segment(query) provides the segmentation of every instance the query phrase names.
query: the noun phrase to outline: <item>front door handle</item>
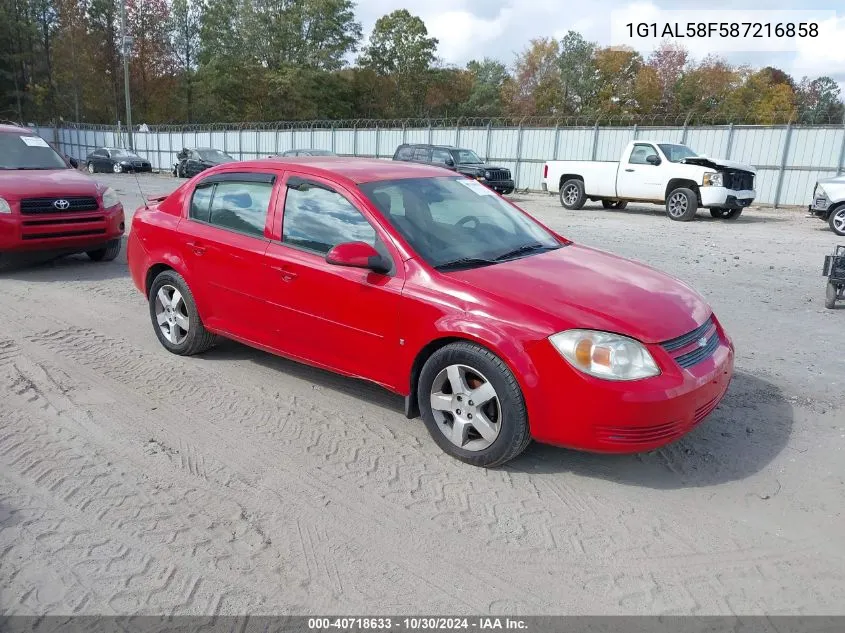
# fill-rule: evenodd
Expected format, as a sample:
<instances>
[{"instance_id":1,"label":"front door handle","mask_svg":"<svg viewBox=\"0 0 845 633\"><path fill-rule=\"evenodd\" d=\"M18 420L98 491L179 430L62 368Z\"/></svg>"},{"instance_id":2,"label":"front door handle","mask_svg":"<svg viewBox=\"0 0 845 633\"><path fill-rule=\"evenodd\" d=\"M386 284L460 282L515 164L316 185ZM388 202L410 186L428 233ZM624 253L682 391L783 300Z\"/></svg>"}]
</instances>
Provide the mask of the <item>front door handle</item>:
<instances>
[{"instance_id":1,"label":"front door handle","mask_svg":"<svg viewBox=\"0 0 845 633\"><path fill-rule=\"evenodd\" d=\"M624 170L627 172L635 172L635 169L628 168Z\"/></svg>"},{"instance_id":2,"label":"front door handle","mask_svg":"<svg viewBox=\"0 0 845 633\"><path fill-rule=\"evenodd\" d=\"M279 267L277 266L270 267L275 271L279 273L283 281L290 282L296 279L298 275L297 273L292 271L284 266Z\"/></svg>"}]
</instances>

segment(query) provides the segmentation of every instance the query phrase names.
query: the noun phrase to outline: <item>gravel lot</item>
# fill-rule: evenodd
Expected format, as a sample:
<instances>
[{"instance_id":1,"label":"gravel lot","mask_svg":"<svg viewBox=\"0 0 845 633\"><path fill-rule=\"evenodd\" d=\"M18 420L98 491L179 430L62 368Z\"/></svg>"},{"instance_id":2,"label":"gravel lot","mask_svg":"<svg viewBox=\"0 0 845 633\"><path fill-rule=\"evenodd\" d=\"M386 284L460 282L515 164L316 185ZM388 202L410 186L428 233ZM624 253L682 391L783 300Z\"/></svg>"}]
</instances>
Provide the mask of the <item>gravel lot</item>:
<instances>
[{"instance_id":1,"label":"gravel lot","mask_svg":"<svg viewBox=\"0 0 845 633\"><path fill-rule=\"evenodd\" d=\"M669 448L637 456L595 456L536 445L502 469L486 471L462 465L440 453L420 422L404 420L400 397L229 342L200 357L180 358L166 353L153 334L145 302L132 285L124 259L99 265L79 256L0 275L0 611L7 614L243 613L440 614L838 614L845 606L845 415L843 411L845 310L825 310L821 264L838 239L822 223L797 210L748 210L735 222L713 221L705 210L692 224L671 223L657 207L568 212L552 196L515 196L529 212L575 240L647 262L688 282L707 296L737 344L737 375L722 405L699 429ZM120 190L128 210L140 203L133 176L97 176ZM177 184L169 175L138 178L147 194L167 193Z\"/></svg>"}]
</instances>

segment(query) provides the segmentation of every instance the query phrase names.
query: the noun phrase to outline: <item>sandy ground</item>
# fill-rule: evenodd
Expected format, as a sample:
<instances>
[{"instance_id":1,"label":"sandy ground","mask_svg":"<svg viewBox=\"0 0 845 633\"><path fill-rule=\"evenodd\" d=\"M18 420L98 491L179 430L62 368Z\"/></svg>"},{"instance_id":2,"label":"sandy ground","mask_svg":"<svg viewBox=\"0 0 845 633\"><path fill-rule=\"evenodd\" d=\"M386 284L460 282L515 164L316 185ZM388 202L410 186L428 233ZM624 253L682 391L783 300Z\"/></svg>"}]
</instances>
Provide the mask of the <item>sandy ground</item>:
<instances>
[{"instance_id":1,"label":"sandy ground","mask_svg":"<svg viewBox=\"0 0 845 633\"><path fill-rule=\"evenodd\" d=\"M551 196L524 195L514 198L552 227L579 241L647 262L694 285L707 296L737 343L737 375L723 404L699 429L669 448L637 456L595 456L536 445L502 469L486 471L462 465L439 452L420 422L404 420L398 396L229 342L200 357L180 358L167 353L154 337L144 299L132 287L124 258L102 265L76 257L0 275L0 611L7 614L245 613L638 614L833 614L845 612L845 415L843 411L845 310L824 310L821 263L838 239L821 222L796 211L749 210L736 222L713 221L705 211L691 224L671 223L656 207L568 212ZM128 208L138 205L139 195L132 176L99 176L120 191ZM140 177L146 193L166 193L176 185L170 176Z\"/></svg>"}]
</instances>

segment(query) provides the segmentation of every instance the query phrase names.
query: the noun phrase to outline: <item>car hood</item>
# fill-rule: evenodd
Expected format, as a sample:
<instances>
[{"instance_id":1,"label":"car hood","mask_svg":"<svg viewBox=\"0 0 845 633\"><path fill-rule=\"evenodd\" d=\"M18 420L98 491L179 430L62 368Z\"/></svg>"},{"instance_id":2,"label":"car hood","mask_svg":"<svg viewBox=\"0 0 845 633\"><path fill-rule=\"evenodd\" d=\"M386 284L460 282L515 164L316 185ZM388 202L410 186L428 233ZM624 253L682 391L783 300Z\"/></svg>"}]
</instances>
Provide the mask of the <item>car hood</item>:
<instances>
[{"instance_id":1,"label":"car hood","mask_svg":"<svg viewBox=\"0 0 845 633\"><path fill-rule=\"evenodd\" d=\"M58 169L56 170L0 170L0 196L5 198L18 199L34 197L67 196L96 196L100 193L101 189L96 181L84 174L74 169Z\"/></svg>"},{"instance_id":2,"label":"car hood","mask_svg":"<svg viewBox=\"0 0 845 633\"><path fill-rule=\"evenodd\" d=\"M460 171L482 172L488 170L507 170L508 168L501 166L491 165L486 163L484 164L459 164L456 168Z\"/></svg>"},{"instance_id":3,"label":"car hood","mask_svg":"<svg viewBox=\"0 0 845 633\"><path fill-rule=\"evenodd\" d=\"M817 183L822 185L829 184L845 185L845 174L838 176L818 179Z\"/></svg>"},{"instance_id":4,"label":"car hood","mask_svg":"<svg viewBox=\"0 0 845 633\"><path fill-rule=\"evenodd\" d=\"M460 281L481 291L489 297L507 302L516 309L538 311L548 328L548 334L570 328L595 329L620 333L647 343L662 342L682 335L701 325L710 315L710 307L697 292L682 282L648 266L587 247L572 244L555 250L494 265L446 274L452 279Z\"/></svg>"},{"instance_id":5,"label":"car hood","mask_svg":"<svg viewBox=\"0 0 845 633\"><path fill-rule=\"evenodd\" d=\"M696 156L683 159L682 162L686 164L691 164L716 169L720 167L747 171L756 174L756 169L749 165L728 160L718 159L702 156Z\"/></svg>"}]
</instances>

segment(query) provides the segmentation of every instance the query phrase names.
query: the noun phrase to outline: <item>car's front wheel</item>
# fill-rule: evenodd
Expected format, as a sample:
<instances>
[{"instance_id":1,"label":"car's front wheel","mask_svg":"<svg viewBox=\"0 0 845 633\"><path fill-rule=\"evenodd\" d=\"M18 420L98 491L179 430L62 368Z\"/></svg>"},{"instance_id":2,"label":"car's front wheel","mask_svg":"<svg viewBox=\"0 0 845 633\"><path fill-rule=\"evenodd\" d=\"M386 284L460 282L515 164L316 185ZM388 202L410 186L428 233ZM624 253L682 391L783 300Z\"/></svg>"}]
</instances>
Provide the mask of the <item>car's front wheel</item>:
<instances>
[{"instance_id":1,"label":"car's front wheel","mask_svg":"<svg viewBox=\"0 0 845 633\"><path fill-rule=\"evenodd\" d=\"M92 174L96 173L96 169L95 165L91 162L88 162L86 166L89 173Z\"/></svg>"},{"instance_id":2,"label":"car's front wheel","mask_svg":"<svg viewBox=\"0 0 845 633\"><path fill-rule=\"evenodd\" d=\"M121 248L121 239L118 238L109 242L104 248L93 250L86 253L90 259L97 262L104 261L113 261L119 255Z\"/></svg>"},{"instance_id":3,"label":"car's front wheel","mask_svg":"<svg viewBox=\"0 0 845 633\"><path fill-rule=\"evenodd\" d=\"M438 350L425 362L418 382L417 393L422 417L431 436L441 449L450 455L471 465L489 467L500 465L518 456L531 443L525 402L517 380L504 362L490 351L476 344L462 342L449 344Z\"/></svg>"},{"instance_id":4,"label":"car's front wheel","mask_svg":"<svg viewBox=\"0 0 845 633\"><path fill-rule=\"evenodd\" d=\"M828 220L829 226L833 232L839 236L845 236L845 203L831 212Z\"/></svg>"},{"instance_id":5,"label":"car's front wheel","mask_svg":"<svg viewBox=\"0 0 845 633\"><path fill-rule=\"evenodd\" d=\"M115 163L113 166L113 172L117 174L122 173L123 170L121 165L119 163Z\"/></svg>"},{"instance_id":6,"label":"car's front wheel","mask_svg":"<svg viewBox=\"0 0 845 633\"><path fill-rule=\"evenodd\" d=\"M695 217L698 206L698 200L695 191L687 188L679 188L671 191L666 201L666 206L667 214L671 220L680 221L690 221Z\"/></svg>"},{"instance_id":7,"label":"car's front wheel","mask_svg":"<svg viewBox=\"0 0 845 633\"><path fill-rule=\"evenodd\" d=\"M192 294L185 280L174 270L167 270L160 273L153 282L149 291L149 309L154 330L161 344L170 352L180 355L194 355L207 350L215 344L216 337L205 329L200 317Z\"/></svg>"}]
</instances>

